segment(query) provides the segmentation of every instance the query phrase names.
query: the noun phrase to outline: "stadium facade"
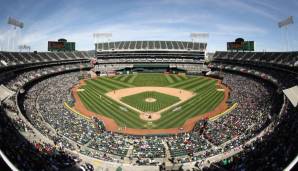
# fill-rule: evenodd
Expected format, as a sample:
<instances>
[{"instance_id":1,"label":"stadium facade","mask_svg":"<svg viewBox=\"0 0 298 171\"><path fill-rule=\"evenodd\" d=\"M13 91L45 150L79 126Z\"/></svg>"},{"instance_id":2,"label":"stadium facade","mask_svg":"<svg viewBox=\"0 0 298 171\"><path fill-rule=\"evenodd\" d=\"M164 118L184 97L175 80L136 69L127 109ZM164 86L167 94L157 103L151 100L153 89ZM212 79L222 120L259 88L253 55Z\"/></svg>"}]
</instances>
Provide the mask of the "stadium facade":
<instances>
[{"instance_id":1,"label":"stadium facade","mask_svg":"<svg viewBox=\"0 0 298 171\"><path fill-rule=\"evenodd\" d=\"M199 73L203 70L205 70L208 68L203 68L203 64L205 59L205 54L207 43L192 42L180 41L121 41L117 42L109 42L99 43L95 44L97 62L96 71L105 72L112 70L119 70L124 69L134 71L133 67L138 70L142 68L146 71L146 67L151 67L149 66L143 65L143 67L138 67L134 64L157 64L155 68L159 65L164 69L160 71L171 70L184 70L189 73Z\"/></svg>"}]
</instances>

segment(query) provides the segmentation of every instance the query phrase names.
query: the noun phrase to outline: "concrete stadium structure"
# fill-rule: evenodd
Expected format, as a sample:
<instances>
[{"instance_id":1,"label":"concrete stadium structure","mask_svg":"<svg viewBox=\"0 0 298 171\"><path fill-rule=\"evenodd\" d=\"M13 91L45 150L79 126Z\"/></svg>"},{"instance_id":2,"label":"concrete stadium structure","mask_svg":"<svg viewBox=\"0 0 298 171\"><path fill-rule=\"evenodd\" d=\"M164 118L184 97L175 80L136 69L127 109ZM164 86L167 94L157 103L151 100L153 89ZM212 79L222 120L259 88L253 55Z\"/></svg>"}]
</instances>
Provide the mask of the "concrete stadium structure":
<instances>
[{"instance_id":1,"label":"concrete stadium structure","mask_svg":"<svg viewBox=\"0 0 298 171\"><path fill-rule=\"evenodd\" d=\"M180 41L121 41L119 42L111 42L99 43L95 44L97 63L101 65L96 66L96 71L106 72L110 70L133 69L135 64L156 64L156 68L173 69L180 69L185 70L189 73L199 73L203 70L207 70L203 66L205 58L205 54L207 43L192 42ZM144 67L147 65L143 65Z\"/></svg>"}]
</instances>

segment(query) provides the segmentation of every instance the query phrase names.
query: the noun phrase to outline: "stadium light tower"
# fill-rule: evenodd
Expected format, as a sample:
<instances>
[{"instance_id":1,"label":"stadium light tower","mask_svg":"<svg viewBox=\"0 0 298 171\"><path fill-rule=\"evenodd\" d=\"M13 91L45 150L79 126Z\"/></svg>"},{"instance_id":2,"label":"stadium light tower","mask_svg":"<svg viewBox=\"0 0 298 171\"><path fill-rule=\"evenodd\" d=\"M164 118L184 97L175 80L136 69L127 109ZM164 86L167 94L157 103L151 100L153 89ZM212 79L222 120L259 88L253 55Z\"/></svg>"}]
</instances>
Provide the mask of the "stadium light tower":
<instances>
[{"instance_id":1,"label":"stadium light tower","mask_svg":"<svg viewBox=\"0 0 298 171\"><path fill-rule=\"evenodd\" d=\"M4 49L4 36L5 34L3 30L0 30L0 51L3 51Z\"/></svg>"},{"instance_id":2,"label":"stadium light tower","mask_svg":"<svg viewBox=\"0 0 298 171\"><path fill-rule=\"evenodd\" d=\"M8 19L7 24L12 26L13 28L9 33L8 37L7 38L7 50L11 50L9 49L15 50L15 48L18 43L19 36L18 35L18 28L21 29L25 28L24 27L24 23L12 17L8 17ZM11 43L12 47L12 49L10 46Z\"/></svg>"},{"instance_id":3,"label":"stadium light tower","mask_svg":"<svg viewBox=\"0 0 298 171\"><path fill-rule=\"evenodd\" d=\"M206 47L205 44L207 44L209 36L209 33L199 32L192 32L194 33L190 33L191 40L194 42L198 42L200 43L199 45L199 49L204 49L202 50L206 51ZM201 45L205 46L202 48Z\"/></svg>"},{"instance_id":4,"label":"stadium light tower","mask_svg":"<svg viewBox=\"0 0 298 171\"><path fill-rule=\"evenodd\" d=\"M109 42L111 40L112 34L113 33L94 33L93 36L95 43L95 47L97 51L98 49L98 43Z\"/></svg>"},{"instance_id":5,"label":"stadium light tower","mask_svg":"<svg viewBox=\"0 0 298 171\"><path fill-rule=\"evenodd\" d=\"M30 52L31 47L27 45L23 44L25 45L19 45L18 47L20 51L21 52L23 51L21 50L26 50L24 51Z\"/></svg>"},{"instance_id":6,"label":"stadium light tower","mask_svg":"<svg viewBox=\"0 0 298 171\"><path fill-rule=\"evenodd\" d=\"M278 23L278 27L281 28L285 28L285 33L286 47L286 51L288 51L288 27L290 24L294 24L293 16L289 16L288 18L283 20L279 22Z\"/></svg>"},{"instance_id":7,"label":"stadium light tower","mask_svg":"<svg viewBox=\"0 0 298 171\"><path fill-rule=\"evenodd\" d=\"M207 42L209 37L209 33L197 32L195 33L191 33L190 36L193 42L205 42L206 43Z\"/></svg>"}]
</instances>

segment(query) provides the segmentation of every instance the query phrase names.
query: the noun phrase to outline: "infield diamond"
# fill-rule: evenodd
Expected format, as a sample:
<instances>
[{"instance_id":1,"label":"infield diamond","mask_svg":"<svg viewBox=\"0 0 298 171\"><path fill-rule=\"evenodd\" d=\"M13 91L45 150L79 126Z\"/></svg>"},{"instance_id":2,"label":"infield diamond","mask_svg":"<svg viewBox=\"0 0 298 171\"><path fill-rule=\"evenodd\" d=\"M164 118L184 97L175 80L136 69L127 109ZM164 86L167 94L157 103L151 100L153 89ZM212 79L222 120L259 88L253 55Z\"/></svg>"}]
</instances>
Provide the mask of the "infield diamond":
<instances>
[{"instance_id":1,"label":"infield diamond","mask_svg":"<svg viewBox=\"0 0 298 171\"><path fill-rule=\"evenodd\" d=\"M176 103L180 101L180 100L178 97L165 94L159 92L151 91L148 91L144 92L128 96L122 97L120 100L128 105L144 112L156 112L161 110ZM149 100L147 99L155 99L153 100L147 101Z\"/></svg>"}]
</instances>

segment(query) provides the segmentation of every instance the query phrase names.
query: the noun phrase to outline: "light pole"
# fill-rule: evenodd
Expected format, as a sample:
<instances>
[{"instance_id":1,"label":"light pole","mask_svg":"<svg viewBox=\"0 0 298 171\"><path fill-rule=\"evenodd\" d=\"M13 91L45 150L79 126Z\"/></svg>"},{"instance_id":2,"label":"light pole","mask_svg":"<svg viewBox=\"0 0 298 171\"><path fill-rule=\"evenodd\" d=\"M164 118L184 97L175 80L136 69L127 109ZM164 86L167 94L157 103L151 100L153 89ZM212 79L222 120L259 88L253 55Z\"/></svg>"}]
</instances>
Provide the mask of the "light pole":
<instances>
[{"instance_id":1,"label":"light pole","mask_svg":"<svg viewBox=\"0 0 298 171\"><path fill-rule=\"evenodd\" d=\"M278 27L281 28L285 28L285 35L286 47L286 51L288 51L288 27L290 24L294 24L293 16L289 16L289 17L279 22L278 23Z\"/></svg>"},{"instance_id":2,"label":"light pole","mask_svg":"<svg viewBox=\"0 0 298 171\"><path fill-rule=\"evenodd\" d=\"M7 37L7 50L12 50L14 51L16 46L18 43L17 37L18 29L16 28L23 29L24 27L24 23L12 17L8 17L8 19L7 24L12 26L11 32L7 33L9 34ZM10 44L12 45L10 48Z\"/></svg>"},{"instance_id":3,"label":"light pole","mask_svg":"<svg viewBox=\"0 0 298 171\"><path fill-rule=\"evenodd\" d=\"M199 32L194 32L190 34L190 36L192 40L193 43L196 42L200 43L199 45L199 49L205 51L206 51L207 46L206 48L206 46L208 41L209 35L209 33ZM203 47L201 47L201 43L203 45Z\"/></svg>"},{"instance_id":4,"label":"light pole","mask_svg":"<svg viewBox=\"0 0 298 171\"><path fill-rule=\"evenodd\" d=\"M99 50L98 45L98 43L101 43L108 42L108 44L112 36L112 33L104 33L100 32L102 33L94 33L93 36L95 44L95 50L97 51Z\"/></svg>"}]
</instances>

